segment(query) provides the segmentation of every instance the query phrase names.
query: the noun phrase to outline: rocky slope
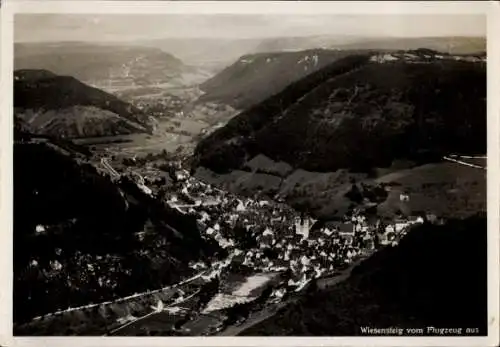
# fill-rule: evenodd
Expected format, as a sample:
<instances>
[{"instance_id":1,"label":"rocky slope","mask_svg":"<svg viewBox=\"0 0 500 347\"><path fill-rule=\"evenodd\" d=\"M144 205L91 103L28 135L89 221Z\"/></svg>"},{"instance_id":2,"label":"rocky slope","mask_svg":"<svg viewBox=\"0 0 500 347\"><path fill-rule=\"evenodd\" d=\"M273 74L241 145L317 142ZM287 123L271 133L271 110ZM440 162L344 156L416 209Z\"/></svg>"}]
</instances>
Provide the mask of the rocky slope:
<instances>
[{"instance_id":1,"label":"rocky slope","mask_svg":"<svg viewBox=\"0 0 500 347\"><path fill-rule=\"evenodd\" d=\"M58 136L69 138L74 137L89 137L117 135L151 131L153 127L152 120L140 110L110 94L103 91L89 86L70 76L60 76L46 70L16 70L14 74L14 100L15 116L22 119L33 133Z\"/></svg>"}]
</instances>

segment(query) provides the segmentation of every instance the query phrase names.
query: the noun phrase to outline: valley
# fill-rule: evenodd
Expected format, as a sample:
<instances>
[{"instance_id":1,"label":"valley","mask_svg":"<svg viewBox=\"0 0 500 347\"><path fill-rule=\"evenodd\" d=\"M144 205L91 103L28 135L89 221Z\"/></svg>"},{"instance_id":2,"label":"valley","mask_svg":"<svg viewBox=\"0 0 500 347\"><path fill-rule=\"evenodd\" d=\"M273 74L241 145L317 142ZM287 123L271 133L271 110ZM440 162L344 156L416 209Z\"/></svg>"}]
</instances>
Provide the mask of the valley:
<instances>
[{"instance_id":1,"label":"valley","mask_svg":"<svg viewBox=\"0 0 500 347\"><path fill-rule=\"evenodd\" d=\"M266 52L272 40L263 42L216 69L189 64L162 49L142 46L113 46L70 43L21 45L16 46L14 155L15 335L157 336L250 335L358 335L356 327L380 316L380 324L431 324L484 325L482 306L485 260L480 256L486 237L486 116L486 72L486 57L481 53L454 53L420 48L325 48L314 40L314 47L303 47L300 39L281 42L285 47L300 45L301 50ZM441 279L431 267L445 268L469 248L472 261L459 261L461 268L471 274L471 284L456 290L463 281L456 270ZM451 301L462 295L471 297L464 311L450 310ZM437 317L428 315L433 305L441 310ZM444 288L432 291L434 281Z\"/></svg>"}]
</instances>

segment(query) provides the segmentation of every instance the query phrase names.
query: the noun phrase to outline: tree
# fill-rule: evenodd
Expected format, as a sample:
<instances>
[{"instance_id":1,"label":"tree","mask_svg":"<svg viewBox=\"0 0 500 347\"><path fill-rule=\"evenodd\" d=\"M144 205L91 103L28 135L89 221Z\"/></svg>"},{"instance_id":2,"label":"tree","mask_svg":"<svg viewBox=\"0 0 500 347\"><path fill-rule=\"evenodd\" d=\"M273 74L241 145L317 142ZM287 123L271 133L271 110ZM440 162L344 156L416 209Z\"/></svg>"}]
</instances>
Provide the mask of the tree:
<instances>
[{"instance_id":1,"label":"tree","mask_svg":"<svg viewBox=\"0 0 500 347\"><path fill-rule=\"evenodd\" d=\"M350 191L344 195L347 197L352 201L356 203L361 203L363 200L363 195L361 191L357 185L356 184L352 184Z\"/></svg>"}]
</instances>

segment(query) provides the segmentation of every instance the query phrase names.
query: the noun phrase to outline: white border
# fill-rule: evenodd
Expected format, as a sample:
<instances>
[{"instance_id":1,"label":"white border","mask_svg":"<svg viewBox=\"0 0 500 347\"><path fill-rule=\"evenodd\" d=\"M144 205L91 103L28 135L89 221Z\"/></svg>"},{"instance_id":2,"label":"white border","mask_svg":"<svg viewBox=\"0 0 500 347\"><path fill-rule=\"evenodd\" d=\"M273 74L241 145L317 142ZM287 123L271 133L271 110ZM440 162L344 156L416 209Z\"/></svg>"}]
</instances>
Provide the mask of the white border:
<instances>
[{"instance_id":1,"label":"white border","mask_svg":"<svg viewBox=\"0 0 500 347\"><path fill-rule=\"evenodd\" d=\"M289 1L248 1L244 2L222 1L60 1L14 1L4 0L2 4L1 23L1 81L0 156L2 162L0 166L0 209L2 225L0 236L0 336L0 345L5 346L116 346L163 346L171 344L179 346L356 346L499 346L499 210L499 148L500 74L500 41L497 36L500 31L500 4L491 1L409 2L365 1L361 2ZM488 181L488 273L489 337L355 337L308 337L186 337L110 337L104 338L44 337L12 338L12 146L12 102L13 64L12 60L13 46L13 17L14 13L84 13L93 14L116 13L151 14L186 14L190 13L203 14L228 13L233 14L394 14L488 14Z\"/></svg>"},{"instance_id":2,"label":"white border","mask_svg":"<svg viewBox=\"0 0 500 347\"><path fill-rule=\"evenodd\" d=\"M184 14L212 14L216 13L241 14L346 14L434 14L438 13L445 14L483 14L494 7L490 1L358 1L354 3L350 1L84 1L80 0L70 1L38 1L4 0L9 12L18 13L80 13L95 14L102 13L155 14L161 13Z\"/></svg>"}]
</instances>

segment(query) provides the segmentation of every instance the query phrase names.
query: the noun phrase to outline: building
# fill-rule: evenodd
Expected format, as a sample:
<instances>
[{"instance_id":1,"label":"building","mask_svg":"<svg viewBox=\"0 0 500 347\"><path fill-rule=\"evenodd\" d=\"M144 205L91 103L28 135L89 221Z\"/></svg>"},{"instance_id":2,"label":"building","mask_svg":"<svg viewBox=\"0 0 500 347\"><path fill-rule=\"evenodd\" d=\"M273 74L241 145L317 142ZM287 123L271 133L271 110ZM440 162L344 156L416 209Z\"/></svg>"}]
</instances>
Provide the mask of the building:
<instances>
[{"instance_id":1,"label":"building","mask_svg":"<svg viewBox=\"0 0 500 347\"><path fill-rule=\"evenodd\" d=\"M410 216L409 221L410 223L415 224L419 224L424 223L424 218L423 218L420 216Z\"/></svg>"},{"instance_id":2,"label":"building","mask_svg":"<svg viewBox=\"0 0 500 347\"><path fill-rule=\"evenodd\" d=\"M427 213L425 217L426 220L431 223L436 223L437 221L437 217L436 215L431 213Z\"/></svg>"},{"instance_id":3,"label":"building","mask_svg":"<svg viewBox=\"0 0 500 347\"><path fill-rule=\"evenodd\" d=\"M274 232L269 228L266 228L265 230L260 237L260 244L266 246L271 246L275 240Z\"/></svg>"},{"instance_id":4,"label":"building","mask_svg":"<svg viewBox=\"0 0 500 347\"><path fill-rule=\"evenodd\" d=\"M396 233L398 233L405 229L409 224L409 222L405 220L397 219L394 224L394 228Z\"/></svg>"},{"instance_id":5,"label":"building","mask_svg":"<svg viewBox=\"0 0 500 347\"><path fill-rule=\"evenodd\" d=\"M346 223L341 223L338 228L339 232L339 236L354 236L355 234L356 228L355 230L356 225L352 223L348 222Z\"/></svg>"},{"instance_id":6,"label":"building","mask_svg":"<svg viewBox=\"0 0 500 347\"><path fill-rule=\"evenodd\" d=\"M401 193L400 196L400 201L403 202L408 202L410 199L409 194L405 193Z\"/></svg>"},{"instance_id":7,"label":"building","mask_svg":"<svg viewBox=\"0 0 500 347\"><path fill-rule=\"evenodd\" d=\"M301 235L303 239L308 239L309 237L310 223L310 219L308 218L304 218L296 217L295 220L295 228L296 234Z\"/></svg>"},{"instance_id":8,"label":"building","mask_svg":"<svg viewBox=\"0 0 500 347\"><path fill-rule=\"evenodd\" d=\"M381 245L386 245L390 243L388 238L388 235L392 233L393 232L388 232L384 233L378 234L379 242Z\"/></svg>"},{"instance_id":9,"label":"building","mask_svg":"<svg viewBox=\"0 0 500 347\"><path fill-rule=\"evenodd\" d=\"M363 238L363 247L367 249L371 250L375 249L375 242L373 238L369 235L365 235Z\"/></svg>"},{"instance_id":10,"label":"building","mask_svg":"<svg viewBox=\"0 0 500 347\"><path fill-rule=\"evenodd\" d=\"M354 236L350 234L346 234L344 235L340 235L342 240L343 240L345 245L347 246L351 246L354 242Z\"/></svg>"}]
</instances>

